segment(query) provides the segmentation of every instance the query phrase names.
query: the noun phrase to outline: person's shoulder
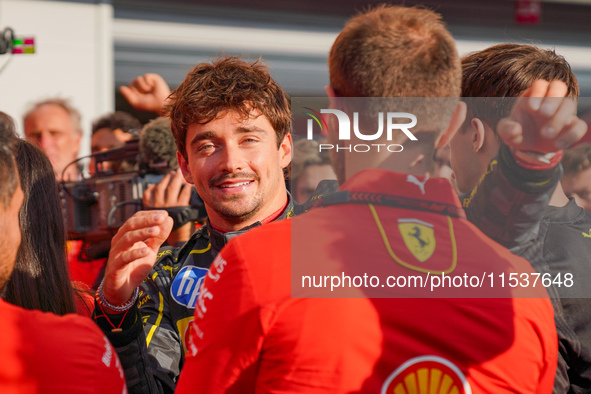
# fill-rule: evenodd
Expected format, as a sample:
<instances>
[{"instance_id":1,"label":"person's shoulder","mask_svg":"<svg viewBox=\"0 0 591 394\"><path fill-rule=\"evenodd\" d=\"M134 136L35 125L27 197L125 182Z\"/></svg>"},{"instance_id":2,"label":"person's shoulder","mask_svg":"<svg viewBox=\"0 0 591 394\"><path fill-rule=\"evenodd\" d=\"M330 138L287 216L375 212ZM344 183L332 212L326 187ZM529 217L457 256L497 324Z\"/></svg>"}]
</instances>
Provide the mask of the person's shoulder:
<instances>
[{"instance_id":1,"label":"person's shoulder","mask_svg":"<svg viewBox=\"0 0 591 394\"><path fill-rule=\"evenodd\" d=\"M294 206L292 215L288 216L296 216L307 212L318 204L319 200L320 200L325 196L334 192L338 191L339 187L338 181L334 180L321 180L312 195L307 201L301 204L295 204Z\"/></svg>"},{"instance_id":2,"label":"person's shoulder","mask_svg":"<svg viewBox=\"0 0 591 394\"><path fill-rule=\"evenodd\" d=\"M230 240L217 257L212 266L213 271L217 270L220 265L225 266L226 264L233 270L240 271L245 270L249 271L251 275L256 276L260 273L265 276L273 272L278 273L290 267L289 263L285 265L285 260L289 258L291 251L291 221L294 219L285 219L254 228Z\"/></svg>"},{"instance_id":3,"label":"person's shoulder","mask_svg":"<svg viewBox=\"0 0 591 394\"><path fill-rule=\"evenodd\" d=\"M12 306L8 313L13 317L12 321L19 321L18 329L39 354L46 352L62 352L70 355L74 348L80 354L91 352L96 353L104 350L106 338L92 319L75 314L70 314L59 316L52 313L35 310L28 310ZM4 307L1 314L6 312Z\"/></svg>"},{"instance_id":4,"label":"person's shoulder","mask_svg":"<svg viewBox=\"0 0 591 394\"><path fill-rule=\"evenodd\" d=\"M289 218L262 225L252 229L239 236L232 239L228 243L227 248L236 247L233 245L240 245L240 249L248 249L273 248L273 246L280 244L284 244L289 240L291 233L291 223L295 218Z\"/></svg>"},{"instance_id":5,"label":"person's shoulder","mask_svg":"<svg viewBox=\"0 0 591 394\"><path fill-rule=\"evenodd\" d=\"M47 312L35 311L31 310L27 312L27 319L31 325L35 325L44 331L47 331L44 329L58 330L62 333L59 335L65 338L70 334L67 333L86 332L90 335L102 336L102 332L98 328L92 319L72 313L60 316Z\"/></svg>"},{"instance_id":6,"label":"person's shoulder","mask_svg":"<svg viewBox=\"0 0 591 394\"><path fill-rule=\"evenodd\" d=\"M524 333L520 328L525 328L537 333L540 341L545 342L555 342L557 336L554 315L554 309L549 298L537 298L517 297L513 299L515 333ZM527 331L525 331L525 336L528 336Z\"/></svg>"},{"instance_id":7,"label":"person's shoulder","mask_svg":"<svg viewBox=\"0 0 591 394\"><path fill-rule=\"evenodd\" d=\"M0 300L0 354L0 369L10 374L10 369L16 367L24 369L27 378L31 381L43 392L73 393L78 392L122 392L125 385L117 354L109 341L91 319L74 314L69 314L62 316L36 310L29 310L14 306ZM91 388L79 386L90 381L94 382ZM3 382L2 372L0 372L0 387Z\"/></svg>"}]
</instances>

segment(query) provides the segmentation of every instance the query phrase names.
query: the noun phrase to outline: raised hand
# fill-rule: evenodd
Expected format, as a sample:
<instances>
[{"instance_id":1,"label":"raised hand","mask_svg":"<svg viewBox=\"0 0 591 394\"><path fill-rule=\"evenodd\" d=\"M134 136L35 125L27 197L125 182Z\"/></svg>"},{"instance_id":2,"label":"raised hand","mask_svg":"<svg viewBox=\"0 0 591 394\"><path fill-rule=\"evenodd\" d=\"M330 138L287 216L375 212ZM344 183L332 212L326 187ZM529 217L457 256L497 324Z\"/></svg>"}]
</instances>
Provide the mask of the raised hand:
<instances>
[{"instance_id":1,"label":"raised hand","mask_svg":"<svg viewBox=\"0 0 591 394\"><path fill-rule=\"evenodd\" d=\"M497 133L506 145L518 151L525 151L541 153L551 153L567 148L583 137L587 130L587 123L576 116L577 104L576 99L565 97L568 87L561 81L552 81L538 80L518 98L509 117L501 120L497 126Z\"/></svg>"},{"instance_id":2,"label":"raised hand","mask_svg":"<svg viewBox=\"0 0 591 394\"><path fill-rule=\"evenodd\" d=\"M103 293L106 300L113 305L121 305L131 298L134 291L148 275L156 261L159 249L170 233L173 225L173 220L168 215L166 211L138 211L124 223L112 240L103 283Z\"/></svg>"},{"instance_id":3,"label":"raised hand","mask_svg":"<svg viewBox=\"0 0 591 394\"><path fill-rule=\"evenodd\" d=\"M153 112L162 115L162 109L171 91L168 85L160 75L151 73L136 77L129 85L120 87L120 91L127 101L136 109Z\"/></svg>"}]
</instances>

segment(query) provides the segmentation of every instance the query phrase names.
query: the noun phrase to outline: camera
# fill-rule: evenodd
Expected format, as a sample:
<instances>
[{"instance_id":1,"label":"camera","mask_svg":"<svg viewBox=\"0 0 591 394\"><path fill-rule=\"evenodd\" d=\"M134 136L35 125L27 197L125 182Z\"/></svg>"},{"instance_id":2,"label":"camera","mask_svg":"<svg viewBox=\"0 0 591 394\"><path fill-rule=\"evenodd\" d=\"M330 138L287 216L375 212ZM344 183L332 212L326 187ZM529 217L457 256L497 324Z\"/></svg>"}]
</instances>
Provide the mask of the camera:
<instances>
[{"instance_id":1,"label":"camera","mask_svg":"<svg viewBox=\"0 0 591 394\"><path fill-rule=\"evenodd\" d=\"M69 233L69 239L80 239L90 243L110 240L120 226L136 212L143 209L142 196L148 186L159 183L172 168L157 166L151 167L140 152L138 138L129 141L121 148L95 153L70 163L69 166L89 157L93 159L93 169L91 177L78 181L61 181L60 193L63 212ZM203 220L206 216L205 207L197 192L193 189L190 206L186 207L165 208L174 219L176 228L190 221Z\"/></svg>"}]
</instances>

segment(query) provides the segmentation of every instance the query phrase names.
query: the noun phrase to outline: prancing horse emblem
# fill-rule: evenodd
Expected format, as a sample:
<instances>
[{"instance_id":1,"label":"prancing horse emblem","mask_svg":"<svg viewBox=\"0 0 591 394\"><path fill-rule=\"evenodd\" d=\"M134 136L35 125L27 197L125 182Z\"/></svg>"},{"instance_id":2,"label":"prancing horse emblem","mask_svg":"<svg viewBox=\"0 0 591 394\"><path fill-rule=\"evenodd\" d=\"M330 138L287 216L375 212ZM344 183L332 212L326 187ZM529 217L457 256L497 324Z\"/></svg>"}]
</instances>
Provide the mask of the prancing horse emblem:
<instances>
[{"instance_id":1,"label":"prancing horse emblem","mask_svg":"<svg viewBox=\"0 0 591 394\"><path fill-rule=\"evenodd\" d=\"M427 244L428 246L429 242L422 239L421 236L421 229L417 226L416 226L412 228L414 232L409 234L418 240L421 248L424 248Z\"/></svg>"},{"instance_id":2,"label":"prancing horse emblem","mask_svg":"<svg viewBox=\"0 0 591 394\"><path fill-rule=\"evenodd\" d=\"M408 249L419 262L424 262L431 257L436 247L436 241L434 233L434 226L431 224L418 219L402 219L398 219L398 228L405 244Z\"/></svg>"}]
</instances>

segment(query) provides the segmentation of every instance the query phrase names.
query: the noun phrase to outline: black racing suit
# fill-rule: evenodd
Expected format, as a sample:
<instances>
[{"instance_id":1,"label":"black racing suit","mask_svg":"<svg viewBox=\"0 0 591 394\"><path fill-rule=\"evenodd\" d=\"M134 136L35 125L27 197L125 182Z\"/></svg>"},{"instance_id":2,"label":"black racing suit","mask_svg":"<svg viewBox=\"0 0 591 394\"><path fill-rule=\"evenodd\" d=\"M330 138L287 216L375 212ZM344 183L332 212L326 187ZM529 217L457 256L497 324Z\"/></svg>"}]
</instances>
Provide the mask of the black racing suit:
<instances>
[{"instance_id":1,"label":"black racing suit","mask_svg":"<svg viewBox=\"0 0 591 394\"><path fill-rule=\"evenodd\" d=\"M558 368L553 393L587 393L591 391L591 285L591 266L590 262L591 252L591 214L581 208L572 200L564 207L547 207L540 225L539 232L534 242L528 246L514 250L513 252L529 260L536 271L549 274L554 279L552 286L547 289L552 299L559 342ZM572 286L568 282L572 277Z\"/></svg>"},{"instance_id":2,"label":"black racing suit","mask_svg":"<svg viewBox=\"0 0 591 394\"><path fill-rule=\"evenodd\" d=\"M165 247L160 249L158 259L149 276L141 285L138 301L134 307L128 311L127 316L119 315L108 315L110 322L106 319L95 302L95 320L114 345L122 363L130 393L173 393L183 364L186 350L185 340L189 324L193 319L194 309L201 283L216 255L229 240L262 223L258 222L240 231L222 233L207 225L199 228L182 248ZM276 220L280 220L306 211L324 190L329 191L336 189L336 182L322 181L314 195L308 203L298 206L288 194L289 202L284 211ZM118 326L123 318L122 332L112 332L113 325Z\"/></svg>"},{"instance_id":3,"label":"black racing suit","mask_svg":"<svg viewBox=\"0 0 591 394\"><path fill-rule=\"evenodd\" d=\"M491 161L486 172L481 178L476 188L469 193L460 197L462 205L466 212L467 218L483 232L492 239L511 250L531 244L536 239L543 213L548 205L553 192L562 174L562 169L561 165L545 170L532 170L521 167L514 159L508 148L502 144L497 157Z\"/></svg>"},{"instance_id":4,"label":"black racing suit","mask_svg":"<svg viewBox=\"0 0 591 394\"><path fill-rule=\"evenodd\" d=\"M582 393L591 391L591 313L591 266L588 261L591 254L591 214L576 205L572 199L565 207L546 206L560 172L525 170L513 161L507 148L503 147L497 159L493 162L475 190L461 199L468 218L490 237L508 248L514 253L528 260L536 271L558 280L547 289L554 307L555 319L559 342L558 366L554 389L554 393ZM572 274L573 286L565 286L565 274ZM497 165L503 168L501 172L494 169Z\"/></svg>"}]
</instances>

